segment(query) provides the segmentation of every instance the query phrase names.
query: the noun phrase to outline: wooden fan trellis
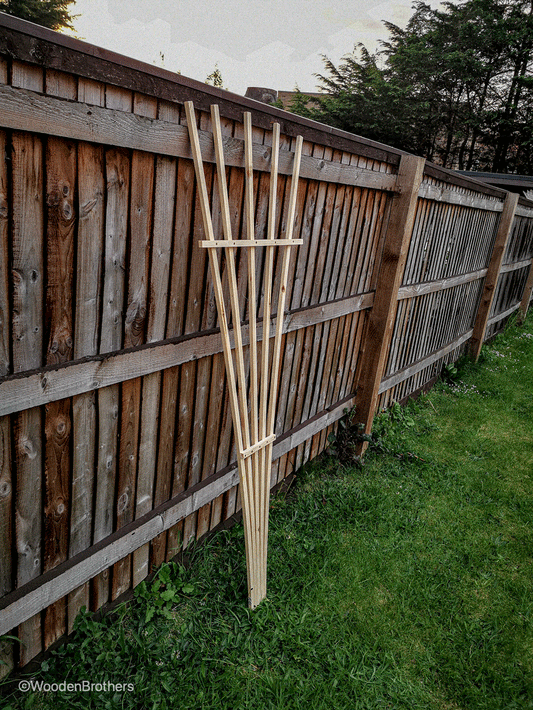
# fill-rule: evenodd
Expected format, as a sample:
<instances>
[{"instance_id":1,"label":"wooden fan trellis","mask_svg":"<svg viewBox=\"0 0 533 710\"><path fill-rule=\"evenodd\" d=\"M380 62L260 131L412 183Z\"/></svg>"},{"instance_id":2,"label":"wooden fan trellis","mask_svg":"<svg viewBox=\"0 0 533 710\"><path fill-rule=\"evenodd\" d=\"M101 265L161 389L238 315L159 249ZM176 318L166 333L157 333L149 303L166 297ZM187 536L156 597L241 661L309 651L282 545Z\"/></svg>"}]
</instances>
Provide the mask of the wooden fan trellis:
<instances>
[{"instance_id":1,"label":"wooden fan trellis","mask_svg":"<svg viewBox=\"0 0 533 710\"><path fill-rule=\"evenodd\" d=\"M275 238L275 232L280 126L273 123L268 221L266 238L256 239L254 233L253 159L251 113L244 113L245 201L246 239L232 239L222 136L218 104L210 106L224 240L215 239L193 102L186 102L185 106L206 240L199 242L200 247L208 249L210 268L219 316L232 417L236 440L245 536L249 607L254 608L266 597L266 580L269 498L275 416L286 291L291 248L304 242L292 238L303 137L298 136L295 149L285 238ZM247 382L236 271L235 253L237 248L246 248L247 254L249 304L249 382ZM263 289L262 347L259 356L256 293L256 248L266 248ZM270 337L275 247L283 250L273 350L270 358ZM217 249L225 249L229 294L227 305L224 296ZM233 356L230 336L228 315L232 319L235 351Z\"/></svg>"}]
</instances>

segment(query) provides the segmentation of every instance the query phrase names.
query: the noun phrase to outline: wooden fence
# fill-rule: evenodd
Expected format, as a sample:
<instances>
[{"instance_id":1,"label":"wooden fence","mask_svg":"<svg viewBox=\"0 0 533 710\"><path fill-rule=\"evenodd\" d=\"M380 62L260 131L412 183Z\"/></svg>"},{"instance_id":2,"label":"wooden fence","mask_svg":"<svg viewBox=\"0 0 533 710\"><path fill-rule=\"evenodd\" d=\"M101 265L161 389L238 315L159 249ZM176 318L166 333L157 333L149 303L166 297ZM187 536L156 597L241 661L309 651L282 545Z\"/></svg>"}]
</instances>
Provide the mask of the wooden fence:
<instances>
[{"instance_id":1,"label":"wooden fence","mask_svg":"<svg viewBox=\"0 0 533 710\"><path fill-rule=\"evenodd\" d=\"M15 632L25 645L0 649L6 668L24 664L70 630L81 606L97 610L134 587L156 566L233 515L240 508L234 446L217 315L204 252L196 244L203 236L183 103L192 99L200 111L199 130L214 216L219 215L209 105L219 103L223 123L233 234L241 233L243 217L243 110L253 113L256 235L265 234L273 121L281 123L278 237L285 232L293 146L299 133L304 139L294 236L304 240L291 260L271 485L275 485L327 447L327 437L347 408L357 405L357 418L370 429L375 409L403 399L432 382L446 364L500 330L513 311L528 308L532 291L533 203L450 172L396 150L114 54L0 14L0 634ZM243 259L238 268L241 304L248 302L246 265ZM261 337L272 336L272 323L261 323Z\"/></svg>"}]
</instances>

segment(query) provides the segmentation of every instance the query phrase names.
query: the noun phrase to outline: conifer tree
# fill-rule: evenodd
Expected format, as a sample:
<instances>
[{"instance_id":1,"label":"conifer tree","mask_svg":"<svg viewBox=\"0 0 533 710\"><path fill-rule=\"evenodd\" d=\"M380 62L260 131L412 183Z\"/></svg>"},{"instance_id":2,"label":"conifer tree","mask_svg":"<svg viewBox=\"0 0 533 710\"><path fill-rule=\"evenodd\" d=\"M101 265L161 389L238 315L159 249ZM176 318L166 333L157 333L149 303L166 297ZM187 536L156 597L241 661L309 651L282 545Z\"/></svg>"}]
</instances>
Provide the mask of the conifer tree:
<instances>
[{"instance_id":1,"label":"conifer tree","mask_svg":"<svg viewBox=\"0 0 533 710\"><path fill-rule=\"evenodd\" d=\"M296 105L295 109L320 121L423 156L439 164L453 168L531 174L533 170L533 0L463 0L457 3L446 2L438 10L419 0L414 5L414 12L405 29L385 22L390 38L382 42L380 50L372 55L361 43L336 66L324 56L326 73L318 77L324 96L318 108Z\"/></svg>"},{"instance_id":2,"label":"conifer tree","mask_svg":"<svg viewBox=\"0 0 533 710\"><path fill-rule=\"evenodd\" d=\"M72 29L72 21L74 18L69 11L70 6L74 4L75 0L0 0L0 11L54 30L60 30L66 28Z\"/></svg>"}]
</instances>

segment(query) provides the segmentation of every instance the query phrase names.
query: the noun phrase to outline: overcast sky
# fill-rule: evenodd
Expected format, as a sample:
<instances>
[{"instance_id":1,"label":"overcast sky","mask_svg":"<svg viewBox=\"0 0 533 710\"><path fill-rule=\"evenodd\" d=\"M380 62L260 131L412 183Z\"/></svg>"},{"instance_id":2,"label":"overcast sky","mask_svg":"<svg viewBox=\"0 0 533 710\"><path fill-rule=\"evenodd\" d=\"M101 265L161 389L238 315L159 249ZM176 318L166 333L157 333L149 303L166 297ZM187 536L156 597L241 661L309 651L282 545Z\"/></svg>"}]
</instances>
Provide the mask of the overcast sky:
<instances>
[{"instance_id":1,"label":"overcast sky","mask_svg":"<svg viewBox=\"0 0 533 710\"><path fill-rule=\"evenodd\" d=\"M294 90L296 84L303 91L316 91L315 73L324 71L320 55L325 54L336 63L358 42L362 42L371 50L375 49L377 40L388 38L382 19L404 26L412 12L410 0L294 0L143 0L77 0L73 13L81 15L75 20L76 35L86 41L203 81L218 64L226 89L243 95L248 86L259 86L282 90Z\"/></svg>"}]
</instances>

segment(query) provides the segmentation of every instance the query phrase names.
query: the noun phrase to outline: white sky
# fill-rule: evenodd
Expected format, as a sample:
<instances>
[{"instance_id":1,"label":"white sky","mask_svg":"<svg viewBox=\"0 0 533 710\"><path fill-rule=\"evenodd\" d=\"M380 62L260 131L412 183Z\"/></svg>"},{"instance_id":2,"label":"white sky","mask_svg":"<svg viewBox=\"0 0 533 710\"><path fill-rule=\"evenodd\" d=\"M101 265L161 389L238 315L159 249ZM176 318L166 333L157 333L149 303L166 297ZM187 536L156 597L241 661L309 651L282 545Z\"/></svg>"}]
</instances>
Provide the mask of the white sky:
<instances>
[{"instance_id":1,"label":"white sky","mask_svg":"<svg viewBox=\"0 0 533 710\"><path fill-rule=\"evenodd\" d=\"M296 84L303 91L316 91L315 72L323 73L324 69L320 55L325 54L336 63L345 54L351 52L355 43L362 42L372 51L376 48L378 39L388 39L382 19L404 26L412 12L410 0L309 0L136 0L77 0L71 12L80 15L74 22L77 37L88 42L202 81L218 66L226 89L243 95L248 86L258 86L281 90L294 90Z\"/></svg>"}]
</instances>

